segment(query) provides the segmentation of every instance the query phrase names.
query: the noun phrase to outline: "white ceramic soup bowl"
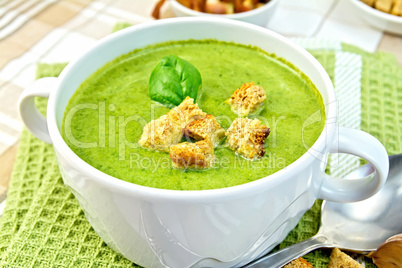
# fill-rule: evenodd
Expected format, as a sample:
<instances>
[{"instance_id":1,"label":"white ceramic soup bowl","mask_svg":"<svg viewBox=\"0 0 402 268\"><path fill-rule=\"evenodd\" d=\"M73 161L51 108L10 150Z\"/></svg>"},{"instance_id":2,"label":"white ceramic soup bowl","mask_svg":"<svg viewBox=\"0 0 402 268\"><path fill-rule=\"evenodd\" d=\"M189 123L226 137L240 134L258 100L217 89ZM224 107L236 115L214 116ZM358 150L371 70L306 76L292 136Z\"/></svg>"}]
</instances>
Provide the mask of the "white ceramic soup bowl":
<instances>
[{"instance_id":1,"label":"white ceramic soup bowl","mask_svg":"<svg viewBox=\"0 0 402 268\"><path fill-rule=\"evenodd\" d=\"M28 129L39 138L53 145L64 182L71 190L82 207L91 225L107 244L137 264L147 267L226 267L241 266L266 253L283 240L317 198L341 202L349 202L365 199L378 191L385 182L388 172L388 156L381 143L368 134L361 131L337 127L337 107L333 86L325 70L310 54L287 39L271 31L254 25L232 20L200 18L174 18L139 25L120 31L101 40L93 47L68 65L58 78L45 78L38 80L23 92L19 103L20 113ZM233 187L212 190L190 191L164 190L141 186L123 181L101 172L80 159L67 145L60 134L64 112L69 99L84 80L105 64L123 54L148 45L167 41L208 38L253 45L283 58L292 63L309 77L321 93L325 103L326 121L324 130L311 149L291 165L271 175L256 181ZM324 172L329 152L355 154L371 162L376 172L371 176L354 180L345 180L328 176ZM34 96L49 97L46 119L39 114L34 105Z\"/></svg>"}]
</instances>

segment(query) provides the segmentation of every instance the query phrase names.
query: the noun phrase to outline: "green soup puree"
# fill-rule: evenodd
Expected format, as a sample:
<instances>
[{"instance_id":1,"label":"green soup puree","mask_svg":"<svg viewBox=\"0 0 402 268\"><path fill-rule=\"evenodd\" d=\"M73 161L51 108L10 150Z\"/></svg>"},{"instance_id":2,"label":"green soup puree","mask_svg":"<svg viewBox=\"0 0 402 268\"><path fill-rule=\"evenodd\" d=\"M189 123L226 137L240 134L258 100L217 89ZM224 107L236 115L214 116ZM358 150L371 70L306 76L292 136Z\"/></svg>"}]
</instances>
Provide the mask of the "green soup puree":
<instances>
[{"instance_id":1,"label":"green soup puree","mask_svg":"<svg viewBox=\"0 0 402 268\"><path fill-rule=\"evenodd\" d=\"M133 51L110 62L89 77L80 86L70 100L64 115L62 134L69 147L81 158L89 164L105 173L125 181L150 187L179 190L198 190L228 187L254 181L274 173L284 168L299 158L314 144L324 127L325 115L322 97L309 79L296 68L284 60L254 47L211 40L190 40L157 44ZM247 160L236 154L222 143L215 151L216 161L214 167L204 170L180 170L172 168L171 160L168 153L147 150L137 144L146 123L167 113L170 109L150 100L148 90L148 85L150 74L159 61L167 55L176 55L193 64L202 75L202 88L199 93L197 103L203 111L216 117L224 129L228 129L236 116L231 110L230 106L224 103L236 89L247 82L252 82L263 87L268 97L261 113L248 118L257 118L272 131L265 143L266 155L258 160Z\"/></svg>"}]
</instances>

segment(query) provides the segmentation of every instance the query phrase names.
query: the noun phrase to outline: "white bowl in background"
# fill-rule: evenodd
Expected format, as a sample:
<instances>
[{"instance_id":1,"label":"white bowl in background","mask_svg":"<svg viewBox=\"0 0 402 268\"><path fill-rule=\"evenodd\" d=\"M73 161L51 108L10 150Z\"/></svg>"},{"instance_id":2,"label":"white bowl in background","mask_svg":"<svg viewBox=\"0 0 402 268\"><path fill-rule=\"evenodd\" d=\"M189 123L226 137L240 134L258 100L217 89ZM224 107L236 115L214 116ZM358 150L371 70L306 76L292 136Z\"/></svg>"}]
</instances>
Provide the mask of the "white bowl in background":
<instances>
[{"instance_id":1,"label":"white bowl in background","mask_svg":"<svg viewBox=\"0 0 402 268\"><path fill-rule=\"evenodd\" d=\"M265 27L269 21L272 17L277 7L279 0L271 0L265 4L261 7L245 12L238 13L232 14L211 14L203 12L196 11L186 7L181 4L176 0L171 0L170 3L172 9L175 15L179 17L192 16L198 17L202 16L216 18L224 18L237 20L254 24Z\"/></svg>"},{"instance_id":2,"label":"white bowl in background","mask_svg":"<svg viewBox=\"0 0 402 268\"><path fill-rule=\"evenodd\" d=\"M402 17L397 16L386 13L378 10L365 4L359 0L349 0L349 1L354 9L356 14L364 21L371 26L377 29L387 32L395 34L402 35Z\"/></svg>"}]
</instances>

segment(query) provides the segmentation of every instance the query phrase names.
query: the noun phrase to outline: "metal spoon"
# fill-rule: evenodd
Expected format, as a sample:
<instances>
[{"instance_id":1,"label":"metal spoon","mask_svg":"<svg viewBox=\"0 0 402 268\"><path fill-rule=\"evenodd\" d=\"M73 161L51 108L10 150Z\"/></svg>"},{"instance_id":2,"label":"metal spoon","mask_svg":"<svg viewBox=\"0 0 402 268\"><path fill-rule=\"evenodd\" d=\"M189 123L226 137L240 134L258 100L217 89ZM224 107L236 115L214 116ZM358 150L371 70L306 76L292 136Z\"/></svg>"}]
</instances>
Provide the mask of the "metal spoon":
<instances>
[{"instance_id":1,"label":"metal spoon","mask_svg":"<svg viewBox=\"0 0 402 268\"><path fill-rule=\"evenodd\" d=\"M337 247L345 250L357 252L366 255L375 250L387 239L392 236L402 232L402 155L389 156L390 164L389 176L383 188L373 196L365 200L353 203L338 203L326 201L323 202L321 212L321 224L318 233L314 236L306 240L263 257L245 266L246 267L268 267L272 268L281 267L293 260L308 253L313 250L319 248L330 248ZM366 164L348 175L346 179L351 179L366 176L373 176L374 169L370 164Z\"/></svg>"}]
</instances>

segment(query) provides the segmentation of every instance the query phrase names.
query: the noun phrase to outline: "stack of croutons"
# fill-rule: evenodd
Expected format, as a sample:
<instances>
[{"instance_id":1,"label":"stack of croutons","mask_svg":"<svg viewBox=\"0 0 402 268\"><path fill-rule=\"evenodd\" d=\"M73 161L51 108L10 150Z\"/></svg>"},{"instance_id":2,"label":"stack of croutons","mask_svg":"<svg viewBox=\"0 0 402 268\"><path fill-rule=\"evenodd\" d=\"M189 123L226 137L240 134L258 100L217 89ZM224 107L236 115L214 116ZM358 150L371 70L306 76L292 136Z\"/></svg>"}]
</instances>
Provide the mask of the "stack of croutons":
<instances>
[{"instance_id":1,"label":"stack of croutons","mask_svg":"<svg viewBox=\"0 0 402 268\"><path fill-rule=\"evenodd\" d=\"M259 86L254 85L254 83L246 83L234 92L232 96L225 102L231 106L232 111L241 117L235 119L227 131L222 128L215 117L202 111L192 98L187 97L180 105L172 109L166 114L157 119L150 122L145 126L139 142L143 148L170 153L170 157L174 168L183 169L205 169L213 166L215 161L214 149L219 145L225 136L227 137L227 146L238 154L245 158L253 160L263 157L265 153L264 147L265 141L269 134L269 128L261 124L261 121L257 119L250 119L243 116L258 112L266 98L265 91ZM181 142L184 137L187 141Z\"/></svg>"}]
</instances>

